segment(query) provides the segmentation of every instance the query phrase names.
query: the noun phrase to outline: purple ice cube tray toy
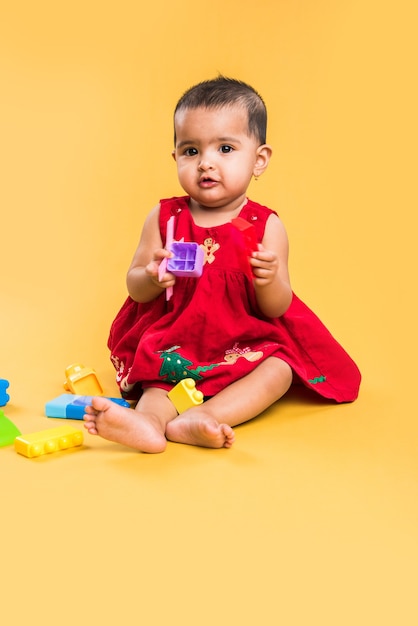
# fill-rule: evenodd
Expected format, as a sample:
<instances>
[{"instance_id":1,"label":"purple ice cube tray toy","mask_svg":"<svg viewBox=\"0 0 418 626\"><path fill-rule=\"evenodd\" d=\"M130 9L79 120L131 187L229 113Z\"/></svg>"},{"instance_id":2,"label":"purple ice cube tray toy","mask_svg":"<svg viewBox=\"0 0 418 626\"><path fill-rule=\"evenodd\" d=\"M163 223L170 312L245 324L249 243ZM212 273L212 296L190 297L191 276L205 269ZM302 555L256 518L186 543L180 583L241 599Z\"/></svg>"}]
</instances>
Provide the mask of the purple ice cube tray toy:
<instances>
[{"instance_id":1,"label":"purple ice cube tray toy","mask_svg":"<svg viewBox=\"0 0 418 626\"><path fill-rule=\"evenodd\" d=\"M169 247L174 256L168 259L167 270L176 276L181 277L200 277L203 270L204 251L197 243L191 242L178 242L174 241Z\"/></svg>"}]
</instances>

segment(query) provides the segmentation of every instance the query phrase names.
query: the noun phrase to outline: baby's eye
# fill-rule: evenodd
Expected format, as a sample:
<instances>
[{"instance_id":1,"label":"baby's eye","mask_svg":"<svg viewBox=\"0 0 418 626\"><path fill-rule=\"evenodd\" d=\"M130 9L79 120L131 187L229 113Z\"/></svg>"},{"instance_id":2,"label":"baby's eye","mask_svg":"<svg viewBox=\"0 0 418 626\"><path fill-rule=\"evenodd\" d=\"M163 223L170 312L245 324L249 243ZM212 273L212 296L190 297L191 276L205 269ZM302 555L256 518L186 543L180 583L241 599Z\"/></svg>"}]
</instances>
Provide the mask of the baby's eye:
<instances>
[{"instance_id":1,"label":"baby's eye","mask_svg":"<svg viewBox=\"0 0 418 626\"><path fill-rule=\"evenodd\" d=\"M187 148L184 152L185 155L188 156L195 156L199 153L198 152L196 148Z\"/></svg>"},{"instance_id":2,"label":"baby's eye","mask_svg":"<svg viewBox=\"0 0 418 626\"><path fill-rule=\"evenodd\" d=\"M233 151L233 150L232 146L227 145L222 145L220 148L220 150L223 154L227 154Z\"/></svg>"}]
</instances>

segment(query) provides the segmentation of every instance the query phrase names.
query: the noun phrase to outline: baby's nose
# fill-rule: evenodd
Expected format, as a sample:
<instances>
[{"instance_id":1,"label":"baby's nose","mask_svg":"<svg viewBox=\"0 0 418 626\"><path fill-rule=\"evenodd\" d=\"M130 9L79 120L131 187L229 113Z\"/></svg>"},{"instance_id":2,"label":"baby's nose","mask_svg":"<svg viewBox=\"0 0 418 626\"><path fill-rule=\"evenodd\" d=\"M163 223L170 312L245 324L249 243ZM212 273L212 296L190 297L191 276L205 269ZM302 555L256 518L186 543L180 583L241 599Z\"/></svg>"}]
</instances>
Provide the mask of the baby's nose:
<instances>
[{"instance_id":1,"label":"baby's nose","mask_svg":"<svg viewBox=\"0 0 418 626\"><path fill-rule=\"evenodd\" d=\"M213 167L213 166L209 159L206 157L202 157L199 163L199 170L202 171L206 171L214 168Z\"/></svg>"}]
</instances>

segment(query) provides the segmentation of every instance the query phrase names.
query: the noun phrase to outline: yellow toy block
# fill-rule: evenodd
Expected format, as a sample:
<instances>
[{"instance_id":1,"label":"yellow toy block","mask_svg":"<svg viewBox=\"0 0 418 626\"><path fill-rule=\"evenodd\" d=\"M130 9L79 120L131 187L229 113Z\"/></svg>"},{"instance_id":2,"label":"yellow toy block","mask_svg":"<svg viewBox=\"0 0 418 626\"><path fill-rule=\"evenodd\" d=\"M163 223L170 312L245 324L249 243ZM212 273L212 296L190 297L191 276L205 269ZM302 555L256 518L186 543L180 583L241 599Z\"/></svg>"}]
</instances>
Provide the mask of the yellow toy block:
<instances>
[{"instance_id":1,"label":"yellow toy block","mask_svg":"<svg viewBox=\"0 0 418 626\"><path fill-rule=\"evenodd\" d=\"M196 389L195 381L189 377L181 381L168 392L168 396L174 405L179 414L194 406L201 404L203 401L203 393Z\"/></svg>"},{"instance_id":2,"label":"yellow toy block","mask_svg":"<svg viewBox=\"0 0 418 626\"><path fill-rule=\"evenodd\" d=\"M83 432L70 426L63 426L55 428L49 429L35 433L20 436L15 439L14 444L16 452L30 458L37 457L46 454L82 445L84 439Z\"/></svg>"},{"instance_id":3,"label":"yellow toy block","mask_svg":"<svg viewBox=\"0 0 418 626\"><path fill-rule=\"evenodd\" d=\"M98 396L103 395L103 389L97 377L96 373L93 369L77 363L66 368L65 372L66 380L63 388L73 394L85 396Z\"/></svg>"}]
</instances>

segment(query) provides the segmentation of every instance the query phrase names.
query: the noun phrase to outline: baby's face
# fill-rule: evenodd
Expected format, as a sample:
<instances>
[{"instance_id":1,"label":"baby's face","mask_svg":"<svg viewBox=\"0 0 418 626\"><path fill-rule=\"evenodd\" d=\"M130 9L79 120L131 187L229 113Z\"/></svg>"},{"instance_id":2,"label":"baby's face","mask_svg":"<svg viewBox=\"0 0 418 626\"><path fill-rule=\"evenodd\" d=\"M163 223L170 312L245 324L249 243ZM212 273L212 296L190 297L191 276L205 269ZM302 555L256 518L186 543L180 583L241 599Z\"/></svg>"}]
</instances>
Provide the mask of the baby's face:
<instances>
[{"instance_id":1,"label":"baby's face","mask_svg":"<svg viewBox=\"0 0 418 626\"><path fill-rule=\"evenodd\" d=\"M241 105L214 109L201 108L181 110L177 112L175 119L176 145L173 154L177 164L179 181L186 193L203 208L223 210L228 211L239 205L245 199L247 188L258 162L258 154L260 147L256 138L249 134L247 112Z\"/></svg>"}]
</instances>

